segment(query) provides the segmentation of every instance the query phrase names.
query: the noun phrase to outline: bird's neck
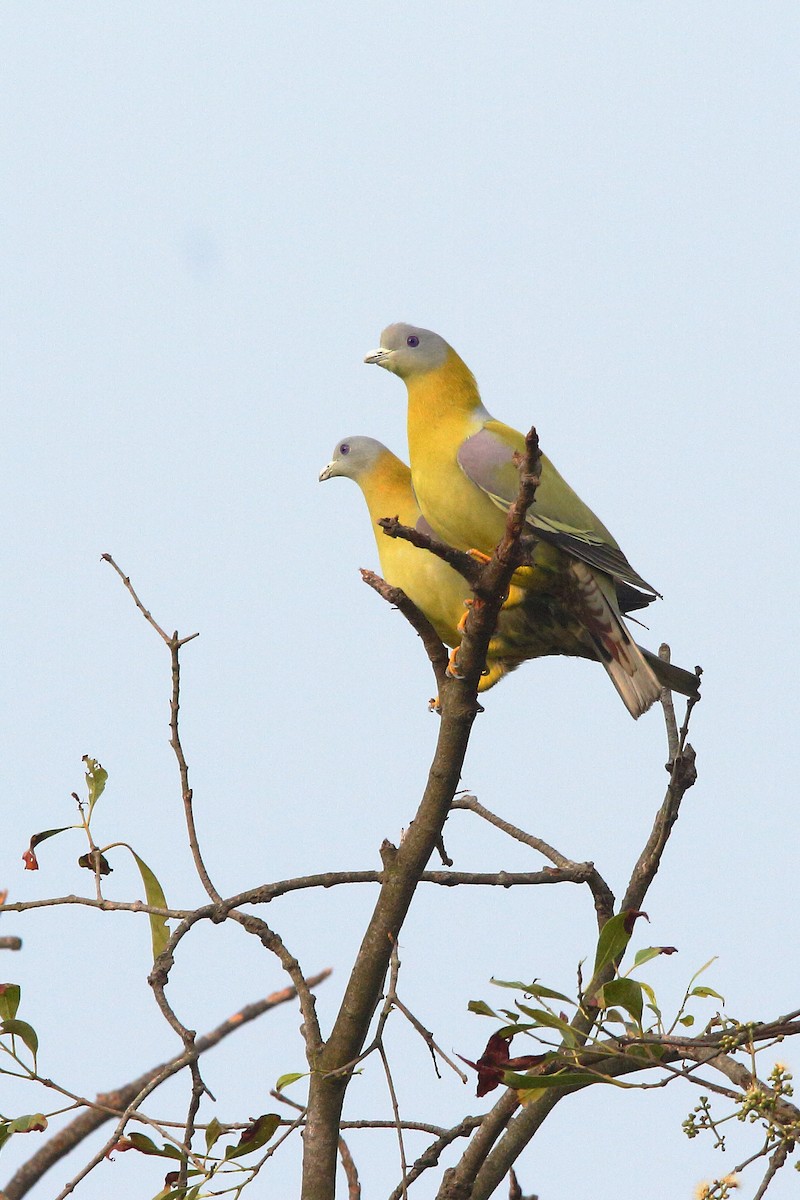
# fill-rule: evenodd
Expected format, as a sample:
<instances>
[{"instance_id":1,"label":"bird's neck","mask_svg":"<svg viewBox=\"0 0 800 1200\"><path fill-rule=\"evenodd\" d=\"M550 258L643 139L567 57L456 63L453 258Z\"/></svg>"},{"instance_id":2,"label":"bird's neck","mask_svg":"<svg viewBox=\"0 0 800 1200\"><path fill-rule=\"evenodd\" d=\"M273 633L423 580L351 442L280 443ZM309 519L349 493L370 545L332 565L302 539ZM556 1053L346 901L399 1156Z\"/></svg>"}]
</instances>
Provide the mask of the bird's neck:
<instances>
[{"instance_id":1,"label":"bird's neck","mask_svg":"<svg viewBox=\"0 0 800 1200\"><path fill-rule=\"evenodd\" d=\"M411 487L411 478L409 468L393 455L387 453L381 457L371 470L359 479L370 515L379 537L384 537L381 529L377 527L377 520L387 517L397 517L402 524L415 525L419 513Z\"/></svg>"},{"instance_id":2,"label":"bird's neck","mask_svg":"<svg viewBox=\"0 0 800 1200\"><path fill-rule=\"evenodd\" d=\"M433 431L442 431L452 424L463 430L464 422L483 410L476 381L472 373L456 353L450 350L444 363L439 367L406 380L408 395L408 427L409 449L413 463L418 448L424 445Z\"/></svg>"}]
</instances>

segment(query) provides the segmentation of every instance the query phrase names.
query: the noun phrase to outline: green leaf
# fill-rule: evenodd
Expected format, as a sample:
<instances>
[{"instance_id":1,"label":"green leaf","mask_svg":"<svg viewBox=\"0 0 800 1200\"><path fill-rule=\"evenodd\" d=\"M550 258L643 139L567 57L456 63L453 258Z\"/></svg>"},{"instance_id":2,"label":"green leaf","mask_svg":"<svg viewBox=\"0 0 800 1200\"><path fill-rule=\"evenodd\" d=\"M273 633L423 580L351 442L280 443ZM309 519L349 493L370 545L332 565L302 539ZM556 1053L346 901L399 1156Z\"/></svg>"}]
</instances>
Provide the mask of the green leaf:
<instances>
[{"instance_id":1,"label":"green leaf","mask_svg":"<svg viewBox=\"0 0 800 1200\"><path fill-rule=\"evenodd\" d=\"M18 1117L10 1121L0 1122L0 1150L14 1133L42 1132L47 1128L48 1122L44 1114L36 1113Z\"/></svg>"},{"instance_id":2,"label":"green leaf","mask_svg":"<svg viewBox=\"0 0 800 1200\"><path fill-rule=\"evenodd\" d=\"M2 984L0 987L0 1019L5 1020L14 1018L19 1006L21 990L19 985L13 984Z\"/></svg>"},{"instance_id":3,"label":"green leaf","mask_svg":"<svg viewBox=\"0 0 800 1200\"><path fill-rule=\"evenodd\" d=\"M243 1130L238 1145L226 1149L225 1156L226 1160L240 1157L259 1149L268 1142L280 1125L280 1115L274 1114L264 1114L250 1123L247 1128Z\"/></svg>"},{"instance_id":4,"label":"green leaf","mask_svg":"<svg viewBox=\"0 0 800 1200\"><path fill-rule=\"evenodd\" d=\"M83 761L87 767L85 776L88 793L89 805L87 821L91 820L93 809L104 790L108 776L98 761L84 754Z\"/></svg>"},{"instance_id":5,"label":"green leaf","mask_svg":"<svg viewBox=\"0 0 800 1200\"><path fill-rule=\"evenodd\" d=\"M575 1038L575 1032L567 1021L562 1018L558 1017L546 1010L535 1009L518 1002L519 1009L533 1020L534 1026L552 1028L558 1030L569 1044L574 1044Z\"/></svg>"},{"instance_id":6,"label":"green leaf","mask_svg":"<svg viewBox=\"0 0 800 1200\"><path fill-rule=\"evenodd\" d=\"M693 1015L687 1013L687 1015L679 1019L679 1024L680 1024L686 1027L691 1027L695 1023L695 1019Z\"/></svg>"},{"instance_id":7,"label":"green leaf","mask_svg":"<svg viewBox=\"0 0 800 1200\"><path fill-rule=\"evenodd\" d=\"M622 957L631 937L634 919L629 911L623 911L610 918L605 924L599 936L593 974L595 975L608 965L616 962Z\"/></svg>"},{"instance_id":8,"label":"green leaf","mask_svg":"<svg viewBox=\"0 0 800 1200\"><path fill-rule=\"evenodd\" d=\"M127 1148L133 1148L144 1154L148 1155L180 1160L182 1156L178 1147L166 1142L161 1148L149 1137L142 1133L134 1131L127 1136L126 1140L130 1144Z\"/></svg>"},{"instance_id":9,"label":"green leaf","mask_svg":"<svg viewBox=\"0 0 800 1200\"><path fill-rule=\"evenodd\" d=\"M275 1090L282 1091L287 1087L305 1077L309 1073L288 1073L280 1076L275 1085Z\"/></svg>"},{"instance_id":10,"label":"green leaf","mask_svg":"<svg viewBox=\"0 0 800 1200\"><path fill-rule=\"evenodd\" d=\"M503 981L492 977L490 982L495 986L522 991L539 999L554 999L574 1005L574 1001L566 996L539 983L535 980L531 983L527 984L517 981Z\"/></svg>"},{"instance_id":11,"label":"green leaf","mask_svg":"<svg viewBox=\"0 0 800 1200\"><path fill-rule=\"evenodd\" d=\"M538 983L534 981L526 990L537 999L553 999L575 1006L575 1001L563 994Z\"/></svg>"},{"instance_id":12,"label":"green leaf","mask_svg":"<svg viewBox=\"0 0 800 1200\"><path fill-rule=\"evenodd\" d=\"M482 1015L492 1017L496 1017L497 1013L493 1010L483 1001L473 1001L468 1002L468 1011L478 1015Z\"/></svg>"},{"instance_id":13,"label":"green leaf","mask_svg":"<svg viewBox=\"0 0 800 1200\"><path fill-rule=\"evenodd\" d=\"M662 1014L657 1002L655 992L651 986L644 982L639 982L642 990L649 1000L647 1007L653 1012L659 1022L662 1020Z\"/></svg>"},{"instance_id":14,"label":"green leaf","mask_svg":"<svg viewBox=\"0 0 800 1200\"><path fill-rule=\"evenodd\" d=\"M696 971L690 981L690 987L700 975L706 971L716 961L718 956L715 955Z\"/></svg>"},{"instance_id":15,"label":"green leaf","mask_svg":"<svg viewBox=\"0 0 800 1200\"><path fill-rule=\"evenodd\" d=\"M215 1116L209 1123L206 1129L205 1134L206 1150L210 1151L223 1132L222 1125Z\"/></svg>"},{"instance_id":16,"label":"green leaf","mask_svg":"<svg viewBox=\"0 0 800 1200\"><path fill-rule=\"evenodd\" d=\"M503 1081L506 1086L520 1091L520 1099L522 1103L526 1102L522 1097L523 1093L535 1093L546 1089L559 1088L572 1088L607 1082L602 1076L580 1071L562 1071L552 1074L528 1076L509 1071L503 1073Z\"/></svg>"},{"instance_id":17,"label":"green leaf","mask_svg":"<svg viewBox=\"0 0 800 1200\"><path fill-rule=\"evenodd\" d=\"M613 980L603 986L598 993L598 1003L603 1007L618 1006L628 1012L640 1026L644 1001L641 983L626 977Z\"/></svg>"},{"instance_id":18,"label":"green leaf","mask_svg":"<svg viewBox=\"0 0 800 1200\"><path fill-rule=\"evenodd\" d=\"M131 850L142 877L147 903L153 907L168 908L163 890L156 877L147 865L135 852ZM158 958L165 948L171 935L166 918L153 914L149 914L151 932L153 955L154 960Z\"/></svg>"},{"instance_id":19,"label":"green leaf","mask_svg":"<svg viewBox=\"0 0 800 1200\"><path fill-rule=\"evenodd\" d=\"M32 1026L26 1022L15 1019L1 1021L0 1032L20 1038L31 1053L35 1063L38 1050L38 1037Z\"/></svg>"},{"instance_id":20,"label":"green leaf","mask_svg":"<svg viewBox=\"0 0 800 1200\"><path fill-rule=\"evenodd\" d=\"M49 829L33 835L30 840L30 846L32 850L41 843L46 840L70 829L80 828L80 826L71 825L71 826Z\"/></svg>"},{"instance_id":21,"label":"green leaf","mask_svg":"<svg viewBox=\"0 0 800 1200\"><path fill-rule=\"evenodd\" d=\"M656 946L641 949L636 952L634 959L634 967L637 967L663 954L664 948Z\"/></svg>"},{"instance_id":22,"label":"green leaf","mask_svg":"<svg viewBox=\"0 0 800 1200\"><path fill-rule=\"evenodd\" d=\"M693 988L689 993L690 996L694 996L706 998L711 997L718 999L721 1003L725 1003L724 997L712 988L701 985Z\"/></svg>"},{"instance_id":23,"label":"green leaf","mask_svg":"<svg viewBox=\"0 0 800 1200\"><path fill-rule=\"evenodd\" d=\"M506 1025L498 1028L496 1032L499 1036L505 1039L512 1038L520 1033L524 1032L532 1028L532 1025L518 1023L513 1025Z\"/></svg>"},{"instance_id":24,"label":"green leaf","mask_svg":"<svg viewBox=\"0 0 800 1200\"><path fill-rule=\"evenodd\" d=\"M47 1128L48 1124L46 1117L41 1113L36 1113L17 1117L8 1123L9 1133L43 1132Z\"/></svg>"}]
</instances>

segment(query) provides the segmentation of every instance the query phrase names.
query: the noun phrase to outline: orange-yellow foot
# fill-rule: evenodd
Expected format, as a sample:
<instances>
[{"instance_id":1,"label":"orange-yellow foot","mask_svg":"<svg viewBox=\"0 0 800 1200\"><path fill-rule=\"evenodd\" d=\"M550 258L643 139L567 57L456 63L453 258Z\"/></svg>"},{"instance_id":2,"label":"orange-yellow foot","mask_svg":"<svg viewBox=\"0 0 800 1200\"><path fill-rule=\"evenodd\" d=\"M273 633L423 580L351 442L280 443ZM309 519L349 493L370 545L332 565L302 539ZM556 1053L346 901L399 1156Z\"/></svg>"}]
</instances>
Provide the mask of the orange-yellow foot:
<instances>
[{"instance_id":1,"label":"orange-yellow foot","mask_svg":"<svg viewBox=\"0 0 800 1200\"><path fill-rule=\"evenodd\" d=\"M458 647L454 647L450 652L448 659L448 665L446 671L447 676L453 678L463 678L458 668Z\"/></svg>"},{"instance_id":2,"label":"orange-yellow foot","mask_svg":"<svg viewBox=\"0 0 800 1200\"><path fill-rule=\"evenodd\" d=\"M502 608L512 608L524 600L526 591L535 585L536 576L535 568L529 567L520 567L515 572L512 578L507 597ZM474 548L467 550L467 554L482 565L486 565L490 560L490 556ZM471 604L470 600L464 603Z\"/></svg>"},{"instance_id":3,"label":"orange-yellow foot","mask_svg":"<svg viewBox=\"0 0 800 1200\"><path fill-rule=\"evenodd\" d=\"M483 606L483 601L476 597L464 600L464 603L466 611L462 614L457 626L457 630L459 634L463 634L466 626L466 622L470 612L473 608L478 609Z\"/></svg>"}]
</instances>

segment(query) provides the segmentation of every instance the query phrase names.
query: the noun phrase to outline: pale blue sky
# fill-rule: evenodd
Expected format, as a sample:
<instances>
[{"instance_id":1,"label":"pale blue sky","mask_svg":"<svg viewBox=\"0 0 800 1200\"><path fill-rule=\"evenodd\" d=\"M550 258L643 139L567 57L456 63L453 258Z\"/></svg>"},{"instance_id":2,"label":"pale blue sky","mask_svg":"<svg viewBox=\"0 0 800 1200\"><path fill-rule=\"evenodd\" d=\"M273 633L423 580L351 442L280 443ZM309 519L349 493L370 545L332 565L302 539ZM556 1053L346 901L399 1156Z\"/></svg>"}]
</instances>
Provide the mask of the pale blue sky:
<instances>
[{"instance_id":1,"label":"pale blue sky","mask_svg":"<svg viewBox=\"0 0 800 1200\"><path fill-rule=\"evenodd\" d=\"M222 892L317 869L377 866L380 840L398 838L414 811L436 736L429 669L413 634L357 577L377 559L360 497L349 482L315 482L338 437L368 433L405 454L403 386L360 362L389 321L406 320L441 331L476 371L488 408L520 429L536 423L544 449L615 534L637 568L664 593L643 642L670 641L676 662L705 666L704 700L693 720L700 772L647 905L652 923L641 939L680 948L647 975L668 1008L698 965L719 954L709 979L737 1017L772 1017L797 1005L798 972L790 926L797 883L796 594L798 56L800 12L794 3L669 3L299 3L5 4L2 9L2 348L4 536L0 539L5 835L0 883L18 898L91 889L74 864L80 841L46 844L39 875L23 874L20 856L32 831L69 822L86 752L110 771L99 836L132 841L180 906L202 899L190 867L167 731L168 657L99 555L113 552L164 626L202 635L184 651L183 733L210 870ZM619 895L666 784L660 716L631 722L601 669L560 660L526 666L486 698L463 778L484 803L578 859L593 858ZM22 1013L40 1030L42 1070L79 1091L115 1086L178 1048L148 994L148 934L144 921L63 910L3 920L26 944L2 969L24 986ZM492 996L488 977L538 977L565 991L594 945L589 894L563 887L514 893L422 890L402 937L402 995L446 1047L475 1058L491 1029L465 1003ZM674 1088L665 1093L575 1096L557 1110L519 1167L523 1188L549 1200L576 1195L675 1198L737 1161L680 1132L696 1093ZM205 930L176 969L170 993L181 1018L201 1031L284 981L275 963L236 930ZM329 964L337 973L318 995L324 1020L332 1016L373 895L365 889L283 899L267 914L309 973ZM203 1068L223 1121L270 1109L266 1090L282 1072L304 1068L295 1013L285 1009L234 1039ZM424 1046L399 1037L399 1095L406 1116L447 1122L486 1106L453 1079L434 1080ZM541 863L459 814L448 824L447 843L459 869L535 869ZM160 1165L128 1155L96 1172L79 1193L83 1200L158 1190ZM367 1196L385 1196L399 1177L392 1138L352 1139ZM350 1114L387 1115L385 1086L372 1066L350 1089ZM254 1194L295 1195L298 1164L289 1150ZM133 899L139 883L120 857L106 894ZM47 1200L81 1164L85 1147L32 1194ZM0 1183L35 1146L33 1135L6 1150ZM184 1111L178 1086L148 1105L156 1116ZM794 1173L772 1186L774 1200L797 1191Z\"/></svg>"}]
</instances>

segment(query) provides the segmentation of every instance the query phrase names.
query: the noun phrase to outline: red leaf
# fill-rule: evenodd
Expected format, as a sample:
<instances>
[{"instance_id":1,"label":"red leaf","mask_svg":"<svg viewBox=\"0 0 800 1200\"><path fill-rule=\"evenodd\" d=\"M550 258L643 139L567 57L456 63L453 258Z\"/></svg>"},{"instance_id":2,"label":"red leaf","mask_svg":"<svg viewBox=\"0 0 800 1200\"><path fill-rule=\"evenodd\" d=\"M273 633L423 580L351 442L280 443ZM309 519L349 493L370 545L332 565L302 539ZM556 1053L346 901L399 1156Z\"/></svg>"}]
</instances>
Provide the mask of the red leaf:
<instances>
[{"instance_id":1,"label":"red leaf","mask_svg":"<svg viewBox=\"0 0 800 1200\"><path fill-rule=\"evenodd\" d=\"M87 853L79 857L77 861L79 866L93 871L98 870L100 875L106 876L112 872L112 869L105 857L98 850Z\"/></svg>"},{"instance_id":2,"label":"red leaf","mask_svg":"<svg viewBox=\"0 0 800 1200\"><path fill-rule=\"evenodd\" d=\"M525 1069L537 1065L544 1059L545 1055L529 1055L510 1058L509 1053L511 1038L505 1038L498 1034L493 1034L489 1039L483 1054L475 1064L459 1055L460 1059L478 1072L478 1081L476 1095L480 1098L503 1083L503 1073L507 1070Z\"/></svg>"},{"instance_id":3,"label":"red leaf","mask_svg":"<svg viewBox=\"0 0 800 1200\"><path fill-rule=\"evenodd\" d=\"M123 1137L117 1140L114 1145L110 1147L105 1156L107 1159L111 1159L111 1155L116 1151L124 1152L134 1148L132 1143L129 1138Z\"/></svg>"},{"instance_id":4,"label":"red leaf","mask_svg":"<svg viewBox=\"0 0 800 1200\"><path fill-rule=\"evenodd\" d=\"M39 865L35 853L32 849L28 849L23 853L22 858L25 864L25 870L39 870Z\"/></svg>"},{"instance_id":5,"label":"red leaf","mask_svg":"<svg viewBox=\"0 0 800 1200\"><path fill-rule=\"evenodd\" d=\"M649 923L649 917L646 912L634 910L625 910L624 927L626 932L630 935L637 919L643 916Z\"/></svg>"}]
</instances>

